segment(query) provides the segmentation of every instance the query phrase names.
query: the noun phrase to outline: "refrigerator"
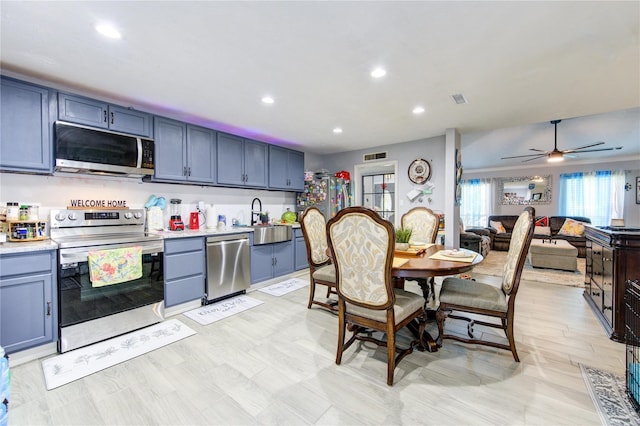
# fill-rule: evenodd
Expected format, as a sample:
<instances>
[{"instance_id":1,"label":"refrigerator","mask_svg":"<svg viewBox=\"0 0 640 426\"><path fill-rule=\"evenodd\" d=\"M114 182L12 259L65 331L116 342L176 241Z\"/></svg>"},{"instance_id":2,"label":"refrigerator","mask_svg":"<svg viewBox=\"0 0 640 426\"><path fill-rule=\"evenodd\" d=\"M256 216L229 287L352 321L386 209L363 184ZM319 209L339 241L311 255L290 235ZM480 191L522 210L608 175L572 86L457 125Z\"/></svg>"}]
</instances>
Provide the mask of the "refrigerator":
<instances>
[{"instance_id":1,"label":"refrigerator","mask_svg":"<svg viewBox=\"0 0 640 426\"><path fill-rule=\"evenodd\" d=\"M350 190L350 181L327 174L321 173L310 174L306 172L305 177L304 192L298 193L296 210L299 219L306 208L313 206L318 208L324 215L327 221L334 216L341 209L352 205L352 198Z\"/></svg>"}]
</instances>

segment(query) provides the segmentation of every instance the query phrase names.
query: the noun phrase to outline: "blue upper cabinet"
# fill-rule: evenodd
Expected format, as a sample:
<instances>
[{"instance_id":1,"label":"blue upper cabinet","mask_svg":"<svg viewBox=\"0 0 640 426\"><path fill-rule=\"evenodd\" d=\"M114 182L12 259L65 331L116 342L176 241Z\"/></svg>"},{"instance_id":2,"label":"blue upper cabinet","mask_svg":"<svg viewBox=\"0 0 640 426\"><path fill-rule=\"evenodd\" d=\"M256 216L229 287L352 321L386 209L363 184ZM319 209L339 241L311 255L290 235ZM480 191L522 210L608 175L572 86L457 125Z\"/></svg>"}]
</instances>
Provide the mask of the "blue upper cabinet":
<instances>
[{"instance_id":1,"label":"blue upper cabinet","mask_svg":"<svg viewBox=\"0 0 640 426\"><path fill-rule=\"evenodd\" d=\"M152 137L152 125L153 119L152 115L131 109L121 107L96 100L68 94L58 93L58 115L60 120L131 134L141 135L148 137Z\"/></svg>"},{"instance_id":2,"label":"blue upper cabinet","mask_svg":"<svg viewBox=\"0 0 640 426\"><path fill-rule=\"evenodd\" d=\"M304 190L304 153L287 149L272 145L269 145L269 188L274 189L280 189L301 192Z\"/></svg>"},{"instance_id":3,"label":"blue upper cabinet","mask_svg":"<svg viewBox=\"0 0 640 426\"><path fill-rule=\"evenodd\" d=\"M192 182L215 183L216 175L216 157L217 153L216 146L216 132L210 129L200 127L191 125L187 125L187 180Z\"/></svg>"},{"instance_id":4,"label":"blue upper cabinet","mask_svg":"<svg viewBox=\"0 0 640 426\"><path fill-rule=\"evenodd\" d=\"M267 144L227 134L218 133L217 144L217 180L218 184L263 188L267 187Z\"/></svg>"},{"instance_id":5,"label":"blue upper cabinet","mask_svg":"<svg viewBox=\"0 0 640 426\"><path fill-rule=\"evenodd\" d=\"M53 172L52 151L52 128L51 124L55 119L55 93L46 88L2 78L1 82L0 99L0 169L7 171L16 171L49 173Z\"/></svg>"},{"instance_id":6,"label":"blue upper cabinet","mask_svg":"<svg viewBox=\"0 0 640 426\"><path fill-rule=\"evenodd\" d=\"M161 117L156 117L154 125L155 143L155 181L177 181L186 182L215 183L216 132L212 130Z\"/></svg>"}]
</instances>

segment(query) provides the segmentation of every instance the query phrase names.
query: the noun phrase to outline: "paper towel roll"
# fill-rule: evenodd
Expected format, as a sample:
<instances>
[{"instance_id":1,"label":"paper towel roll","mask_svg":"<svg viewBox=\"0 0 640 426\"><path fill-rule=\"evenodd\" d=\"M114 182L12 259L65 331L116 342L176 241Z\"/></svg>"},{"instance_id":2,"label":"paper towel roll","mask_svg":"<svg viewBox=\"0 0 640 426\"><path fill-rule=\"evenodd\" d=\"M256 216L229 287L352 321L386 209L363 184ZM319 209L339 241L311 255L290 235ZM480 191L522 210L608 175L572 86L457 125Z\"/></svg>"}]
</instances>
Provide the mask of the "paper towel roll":
<instances>
[{"instance_id":1,"label":"paper towel roll","mask_svg":"<svg viewBox=\"0 0 640 426\"><path fill-rule=\"evenodd\" d=\"M214 205L208 205L206 208L206 228L209 229L213 229L217 228L217 222L218 218L217 211Z\"/></svg>"}]
</instances>

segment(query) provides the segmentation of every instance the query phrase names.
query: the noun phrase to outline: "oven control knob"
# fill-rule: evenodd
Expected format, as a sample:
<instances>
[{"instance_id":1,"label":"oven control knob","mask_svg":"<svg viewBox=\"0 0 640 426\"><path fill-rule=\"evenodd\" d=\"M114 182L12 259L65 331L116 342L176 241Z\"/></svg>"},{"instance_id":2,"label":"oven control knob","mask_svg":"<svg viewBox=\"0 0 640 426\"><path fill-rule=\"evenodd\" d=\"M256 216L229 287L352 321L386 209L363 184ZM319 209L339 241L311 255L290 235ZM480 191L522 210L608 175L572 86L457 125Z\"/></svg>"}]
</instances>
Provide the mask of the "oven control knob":
<instances>
[{"instance_id":1,"label":"oven control knob","mask_svg":"<svg viewBox=\"0 0 640 426\"><path fill-rule=\"evenodd\" d=\"M63 213L59 213L55 215L55 219L58 221L64 221L66 219L66 215Z\"/></svg>"},{"instance_id":2,"label":"oven control knob","mask_svg":"<svg viewBox=\"0 0 640 426\"><path fill-rule=\"evenodd\" d=\"M142 217L142 213L140 212L136 212L135 214L134 212L134 216L136 219L140 219Z\"/></svg>"},{"instance_id":3,"label":"oven control knob","mask_svg":"<svg viewBox=\"0 0 640 426\"><path fill-rule=\"evenodd\" d=\"M68 219L71 220L76 220L77 218L77 214L75 213L71 213L68 215Z\"/></svg>"},{"instance_id":4,"label":"oven control knob","mask_svg":"<svg viewBox=\"0 0 640 426\"><path fill-rule=\"evenodd\" d=\"M124 214L124 217L127 219L131 219L133 217L132 213L128 212Z\"/></svg>"}]
</instances>

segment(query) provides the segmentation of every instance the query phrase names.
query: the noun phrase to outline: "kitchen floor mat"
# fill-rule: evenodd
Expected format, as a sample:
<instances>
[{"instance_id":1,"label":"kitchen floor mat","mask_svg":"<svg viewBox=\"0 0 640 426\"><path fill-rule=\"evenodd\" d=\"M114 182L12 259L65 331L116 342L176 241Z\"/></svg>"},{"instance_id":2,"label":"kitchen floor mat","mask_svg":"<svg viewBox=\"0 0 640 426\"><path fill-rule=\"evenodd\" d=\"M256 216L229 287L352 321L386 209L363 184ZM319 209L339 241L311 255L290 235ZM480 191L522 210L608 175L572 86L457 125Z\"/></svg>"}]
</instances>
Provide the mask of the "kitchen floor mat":
<instances>
[{"instance_id":1,"label":"kitchen floor mat","mask_svg":"<svg viewBox=\"0 0 640 426\"><path fill-rule=\"evenodd\" d=\"M184 315L202 325L207 325L246 310L250 309L263 303L262 301L243 295L224 300L195 309L184 313Z\"/></svg>"},{"instance_id":2,"label":"kitchen floor mat","mask_svg":"<svg viewBox=\"0 0 640 426\"><path fill-rule=\"evenodd\" d=\"M170 319L157 324L98 343L71 351L43 360L42 364L47 390L51 390L128 360L149 352L195 334L195 331L176 319Z\"/></svg>"},{"instance_id":3,"label":"kitchen floor mat","mask_svg":"<svg viewBox=\"0 0 640 426\"><path fill-rule=\"evenodd\" d=\"M259 289L259 291L278 297L306 286L309 286L307 281L295 278L293 278L282 282L273 284Z\"/></svg>"}]
</instances>

